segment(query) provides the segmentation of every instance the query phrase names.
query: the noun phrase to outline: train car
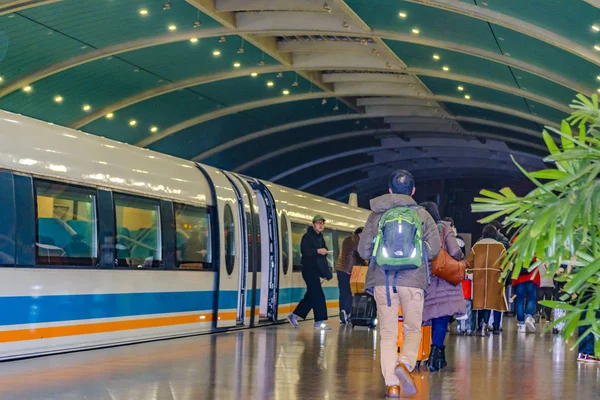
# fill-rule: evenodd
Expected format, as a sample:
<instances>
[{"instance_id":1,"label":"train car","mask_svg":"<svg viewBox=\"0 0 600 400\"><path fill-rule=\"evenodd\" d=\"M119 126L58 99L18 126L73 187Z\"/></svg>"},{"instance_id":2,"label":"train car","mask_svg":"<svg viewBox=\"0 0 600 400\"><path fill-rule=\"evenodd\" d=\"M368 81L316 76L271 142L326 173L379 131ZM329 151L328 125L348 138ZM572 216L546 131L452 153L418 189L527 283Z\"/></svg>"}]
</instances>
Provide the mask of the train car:
<instances>
[{"instance_id":1,"label":"train car","mask_svg":"<svg viewBox=\"0 0 600 400\"><path fill-rule=\"evenodd\" d=\"M300 240L315 213L328 219L324 238L332 252L329 258L333 268L342 239L366 221L368 211L259 180L10 113L0 111L0 309L0 359L10 359L256 326L283 321L303 296L305 288L300 272ZM338 315L338 290L335 278L324 284L330 315Z\"/></svg>"}]
</instances>

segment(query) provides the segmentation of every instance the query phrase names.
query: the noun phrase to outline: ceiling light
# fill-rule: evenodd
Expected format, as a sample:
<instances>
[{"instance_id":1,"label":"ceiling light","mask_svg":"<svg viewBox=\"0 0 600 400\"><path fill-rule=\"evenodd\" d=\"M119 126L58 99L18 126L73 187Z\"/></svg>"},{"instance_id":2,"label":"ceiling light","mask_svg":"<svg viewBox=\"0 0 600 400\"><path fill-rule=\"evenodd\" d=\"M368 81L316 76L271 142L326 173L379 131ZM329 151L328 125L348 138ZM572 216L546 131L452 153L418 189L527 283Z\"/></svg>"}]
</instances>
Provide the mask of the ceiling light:
<instances>
[{"instance_id":1,"label":"ceiling light","mask_svg":"<svg viewBox=\"0 0 600 400\"><path fill-rule=\"evenodd\" d=\"M443 70L447 72L448 71L451 69L447 66L443 66Z\"/></svg>"},{"instance_id":2,"label":"ceiling light","mask_svg":"<svg viewBox=\"0 0 600 400\"><path fill-rule=\"evenodd\" d=\"M596 51L600 51L600 45L595 45L594 48Z\"/></svg>"},{"instance_id":3,"label":"ceiling light","mask_svg":"<svg viewBox=\"0 0 600 400\"><path fill-rule=\"evenodd\" d=\"M344 20L342 23L342 27L346 29L349 29L350 27L351 26L347 23L348 22Z\"/></svg>"},{"instance_id":4,"label":"ceiling light","mask_svg":"<svg viewBox=\"0 0 600 400\"><path fill-rule=\"evenodd\" d=\"M148 10L146 9L141 9L140 11L139 9L139 14L144 16L147 15L148 15Z\"/></svg>"},{"instance_id":5,"label":"ceiling light","mask_svg":"<svg viewBox=\"0 0 600 400\"><path fill-rule=\"evenodd\" d=\"M339 110L339 106L336 104L333 109L334 111L338 111Z\"/></svg>"},{"instance_id":6,"label":"ceiling light","mask_svg":"<svg viewBox=\"0 0 600 400\"><path fill-rule=\"evenodd\" d=\"M289 95L290 92L288 92L290 91L286 89L282 91L282 94L285 95Z\"/></svg>"},{"instance_id":7,"label":"ceiling light","mask_svg":"<svg viewBox=\"0 0 600 400\"><path fill-rule=\"evenodd\" d=\"M392 64L388 61L387 60L385 64L387 68L392 68Z\"/></svg>"},{"instance_id":8,"label":"ceiling light","mask_svg":"<svg viewBox=\"0 0 600 400\"><path fill-rule=\"evenodd\" d=\"M223 43L226 42L226 38L225 36L221 36L219 39L219 43Z\"/></svg>"},{"instance_id":9,"label":"ceiling light","mask_svg":"<svg viewBox=\"0 0 600 400\"><path fill-rule=\"evenodd\" d=\"M4 80L4 79L1 75L0 78L0 85Z\"/></svg>"},{"instance_id":10,"label":"ceiling light","mask_svg":"<svg viewBox=\"0 0 600 400\"><path fill-rule=\"evenodd\" d=\"M198 19L194 22L193 27L196 28L197 28L201 26L201 22L200 19Z\"/></svg>"},{"instance_id":11,"label":"ceiling light","mask_svg":"<svg viewBox=\"0 0 600 400\"><path fill-rule=\"evenodd\" d=\"M327 99L323 98L325 99L322 99L322 105L325 105L327 103Z\"/></svg>"},{"instance_id":12,"label":"ceiling light","mask_svg":"<svg viewBox=\"0 0 600 400\"><path fill-rule=\"evenodd\" d=\"M236 62L232 65L236 68L240 68L241 66L242 65L238 62Z\"/></svg>"},{"instance_id":13,"label":"ceiling light","mask_svg":"<svg viewBox=\"0 0 600 400\"><path fill-rule=\"evenodd\" d=\"M274 82L273 81L269 81L265 84L269 87L273 87L274 86Z\"/></svg>"},{"instance_id":14,"label":"ceiling light","mask_svg":"<svg viewBox=\"0 0 600 400\"><path fill-rule=\"evenodd\" d=\"M404 12L399 12L399 17L402 18L406 18L407 16L408 15Z\"/></svg>"},{"instance_id":15,"label":"ceiling light","mask_svg":"<svg viewBox=\"0 0 600 400\"><path fill-rule=\"evenodd\" d=\"M191 38L190 41L192 43L196 43L198 42L198 38Z\"/></svg>"},{"instance_id":16,"label":"ceiling light","mask_svg":"<svg viewBox=\"0 0 600 400\"><path fill-rule=\"evenodd\" d=\"M433 57L434 60L439 60L440 58L441 57L437 54L434 54Z\"/></svg>"},{"instance_id":17,"label":"ceiling light","mask_svg":"<svg viewBox=\"0 0 600 400\"><path fill-rule=\"evenodd\" d=\"M170 31L174 31L178 28L174 25L169 25L168 28Z\"/></svg>"},{"instance_id":18,"label":"ceiling light","mask_svg":"<svg viewBox=\"0 0 600 400\"><path fill-rule=\"evenodd\" d=\"M171 8L171 0L169 0L164 4L163 9L164 10L170 10Z\"/></svg>"},{"instance_id":19,"label":"ceiling light","mask_svg":"<svg viewBox=\"0 0 600 400\"><path fill-rule=\"evenodd\" d=\"M284 73L280 72L275 76L278 78L283 78L283 74Z\"/></svg>"},{"instance_id":20,"label":"ceiling light","mask_svg":"<svg viewBox=\"0 0 600 400\"><path fill-rule=\"evenodd\" d=\"M373 48L371 52L373 54L371 55L378 56L379 56L380 53L379 52L376 48Z\"/></svg>"},{"instance_id":21,"label":"ceiling light","mask_svg":"<svg viewBox=\"0 0 600 400\"><path fill-rule=\"evenodd\" d=\"M130 126L135 126L137 123L137 121L135 120L130 120L129 123Z\"/></svg>"},{"instance_id":22,"label":"ceiling light","mask_svg":"<svg viewBox=\"0 0 600 400\"><path fill-rule=\"evenodd\" d=\"M261 67L265 65L265 61L263 60L262 60L258 63L259 67L260 65Z\"/></svg>"},{"instance_id":23,"label":"ceiling light","mask_svg":"<svg viewBox=\"0 0 600 400\"><path fill-rule=\"evenodd\" d=\"M298 81L294 81L292 84L293 87L297 87L299 86L299 82Z\"/></svg>"},{"instance_id":24,"label":"ceiling light","mask_svg":"<svg viewBox=\"0 0 600 400\"><path fill-rule=\"evenodd\" d=\"M597 78L597 80L600 80L600 75L598 75ZM1 83L1 78L0 81Z\"/></svg>"},{"instance_id":25,"label":"ceiling light","mask_svg":"<svg viewBox=\"0 0 600 400\"><path fill-rule=\"evenodd\" d=\"M254 72L253 71L250 75L252 76L250 77L257 77L258 75L258 73Z\"/></svg>"},{"instance_id":26,"label":"ceiling light","mask_svg":"<svg viewBox=\"0 0 600 400\"><path fill-rule=\"evenodd\" d=\"M592 24L592 30L594 30L596 32L600 32L600 26L594 24L593 26Z\"/></svg>"},{"instance_id":27,"label":"ceiling light","mask_svg":"<svg viewBox=\"0 0 600 400\"><path fill-rule=\"evenodd\" d=\"M218 50L214 50L212 54L217 57L221 55L221 52Z\"/></svg>"},{"instance_id":28,"label":"ceiling light","mask_svg":"<svg viewBox=\"0 0 600 400\"><path fill-rule=\"evenodd\" d=\"M150 129L151 132L154 133L158 131L158 127L154 126L153 125Z\"/></svg>"},{"instance_id":29,"label":"ceiling light","mask_svg":"<svg viewBox=\"0 0 600 400\"><path fill-rule=\"evenodd\" d=\"M419 34L420 32L420 30L416 28L413 28L412 31L413 34Z\"/></svg>"},{"instance_id":30,"label":"ceiling light","mask_svg":"<svg viewBox=\"0 0 600 400\"><path fill-rule=\"evenodd\" d=\"M114 114L112 113L108 113L107 115L106 113L106 118L108 119L112 119L114 116Z\"/></svg>"},{"instance_id":31,"label":"ceiling light","mask_svg":"<svg viewBox=\"0 0 600 400\"><path fill-rule=\"evenodd\" d=\"M328 4L329 3L324 2L323 7L324 10L330 13L331 13L332 9L331 8Z\"/></svg>"},{"instance_id":32,"label":"ceiling light","mask_svg":"<svg viewBox=\"0 0 600 400\"><path fill-rule=\"evenodd\" d=\"M61 103L63 101L63 97L59 95L58 95L54 97L54 101L57 103Z\"/></svg>"},{"instance_id":33,"label":"ceiling light","mask_svg":"<svg viewBox=\"0 0 600 400\"><path fill-rule=\"evenodd\" d=\"M458 90L460 91L464 91L464 87L462 86L458 86Z\"/></svg>"},{"instance_id":34,"label":"ceiling light","mask_svg":"<svg viewBox=\"0 0 600 400\"><path fill-rule=\"evenodd\" d=\"M30 92L32 91L32 87L28 85L29 86L25 86L23 89L24 92Z\"/></svg>"},{"instance_id":35,"label":"ceiling light","mask_svg":"<svg viewBox=\"0 0 600 400\"><path fill-rule=\"evenodd\" d=\"M600 88L599 88L597 90L600 94Z\"/></svg>"},{"instance_id":36,"label":"ceiling light","mask_svg":"<svg viewBox=\"0 0 600 400\"><path fill-rule=\"evenodd\" d=\"M244 48L242 47L241 47L237 50L237 54L244 54L245 52Z\"/></svg>"},{"instance_id":37,"label":"ceiling light","mask_svg":"<svg viewBox=\"0 0 600 400\"><path fill-rule=\"evenodd\" d=\"M86 111L86 112L91 110L91 106L86 104L87 105L84 105L82 109L84 110L82 111Z\"/></svg>"},{"instance_id":38,"label":"ceiling light","mask_svg":"<svg viewBox=\"0 0 600 400\"><path fill-rule=\"evenodd\" d=\"M471 96L467 94L464 96L465 99L470 100L471 98Z\"/></svg>"}]
</instances>

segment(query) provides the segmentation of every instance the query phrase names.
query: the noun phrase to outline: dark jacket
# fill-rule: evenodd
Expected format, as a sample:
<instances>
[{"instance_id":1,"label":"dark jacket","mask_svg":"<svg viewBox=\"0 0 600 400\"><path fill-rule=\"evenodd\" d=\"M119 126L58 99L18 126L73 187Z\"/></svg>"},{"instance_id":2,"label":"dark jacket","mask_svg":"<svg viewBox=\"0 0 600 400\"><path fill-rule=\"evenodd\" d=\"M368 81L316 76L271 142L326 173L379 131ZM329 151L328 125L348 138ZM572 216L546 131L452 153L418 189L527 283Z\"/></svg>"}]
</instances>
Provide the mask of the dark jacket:
<instances>
[{"instance_id":1,"label":"dark jacket","mask_svg":"<svg viewBox=\"0 0 600 400\"><path fill-rule=\"evenodd\" d=\"M318 270L329 269L329 276L331 273L331 269L327 260L327 256L318 254L317 250L321 248L327 248L323 235L321 233L317 233L312 226L309 226L306 233L303 235L301 243L301 256L302 254L301 262L304 268L314 268ZM324 278L323 274L319 274Z\"/></svg>"},{"instance_id":2,"label":"dark jacket","mask_svg":"<svg viewBox=\"0 0 600 400\"><path fill-rule=\"evenodd\" d=\"M358 250L361 257L365 259L371 259L374 244L374 240L378 233L378 223L385 211L397 207L417 206L411 196L395 194L387 194L371 200L370 204L372 212L368 218L359 243ZM427 254L429 260L434 259L439 253L441 244L440 237L436 223L424 208L418 208L417 212L422 222L422 239L424 243L424 250ZM397 286L412 287L426 290L428 285L427 268L424 262L419 268L412 270L400 271L397 276ZM385 272L377 265L370 267L366 278L365 289L386 285Z\"/></svg>"},{"instance_id":3,"label":"dark jacket","mask_svg":"<svg viewBox=\"0 0 600 400\"><path fill-rule=\"evenodd\" d=\"M336 270L344 272L351 274L353 266L360 265L364 265L365 261L362 259L358 253L359 236L353 233L352 235L344 239L340 253L336 265Z\"/></svg>"},{"instance_id":4,"label":"dark jacket","mask_svg":"<svg viewBox=\"0 0 600 400\"><path fill-rule=\"evenodd\" d=\"M499 242L507 249L510 247L510 242L508 238L504 236L501 232L498 231L496 236L495 240Z\"/></svg>"}]
</instances>

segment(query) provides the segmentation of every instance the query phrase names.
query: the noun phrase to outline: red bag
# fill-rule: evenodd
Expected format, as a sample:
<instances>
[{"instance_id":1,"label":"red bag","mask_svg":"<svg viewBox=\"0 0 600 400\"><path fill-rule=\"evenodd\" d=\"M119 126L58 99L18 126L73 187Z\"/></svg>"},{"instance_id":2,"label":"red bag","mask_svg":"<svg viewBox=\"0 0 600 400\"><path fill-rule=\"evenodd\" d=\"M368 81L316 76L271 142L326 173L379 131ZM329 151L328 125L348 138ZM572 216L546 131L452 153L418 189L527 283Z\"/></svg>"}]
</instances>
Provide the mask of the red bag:
<instances>
[{"instance_id":1,"label":"red bag","mask_svg":"<svg viewBox=\"0 0 600 400\"><path fill-rule=\"evenodd\" d=\"M462 287L463 291L464 299L469 300L472 298L472 281L469 279L464 279L462 282Z\"/></svg>"}]
</instances>

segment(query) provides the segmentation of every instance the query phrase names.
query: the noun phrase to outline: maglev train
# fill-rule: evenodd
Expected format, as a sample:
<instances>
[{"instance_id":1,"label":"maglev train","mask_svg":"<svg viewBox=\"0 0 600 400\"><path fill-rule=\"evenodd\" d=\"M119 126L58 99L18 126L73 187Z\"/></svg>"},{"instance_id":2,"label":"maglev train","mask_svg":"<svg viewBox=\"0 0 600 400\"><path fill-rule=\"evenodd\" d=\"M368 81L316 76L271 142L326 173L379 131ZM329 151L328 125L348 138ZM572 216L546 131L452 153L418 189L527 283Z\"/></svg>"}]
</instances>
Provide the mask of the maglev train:
<instances>
[{"instance_id":1,"label":"maglev train","mask_svg":"<svg viewBox=\"0 0 600 400\"><path fill-rule=\"evenodd\" d=\"M300 272L300 241L315 214L322 214L328 220L324 236L330 251L329 260L333 269L343 239L366 222L368 211L263 181L14 114L0 110L0 360L33 356L256 326L283 321L304 295L305 285ZM335 278L323 284L330 316L338 315L338 290Z\"/></svg>"}]
</instances>

